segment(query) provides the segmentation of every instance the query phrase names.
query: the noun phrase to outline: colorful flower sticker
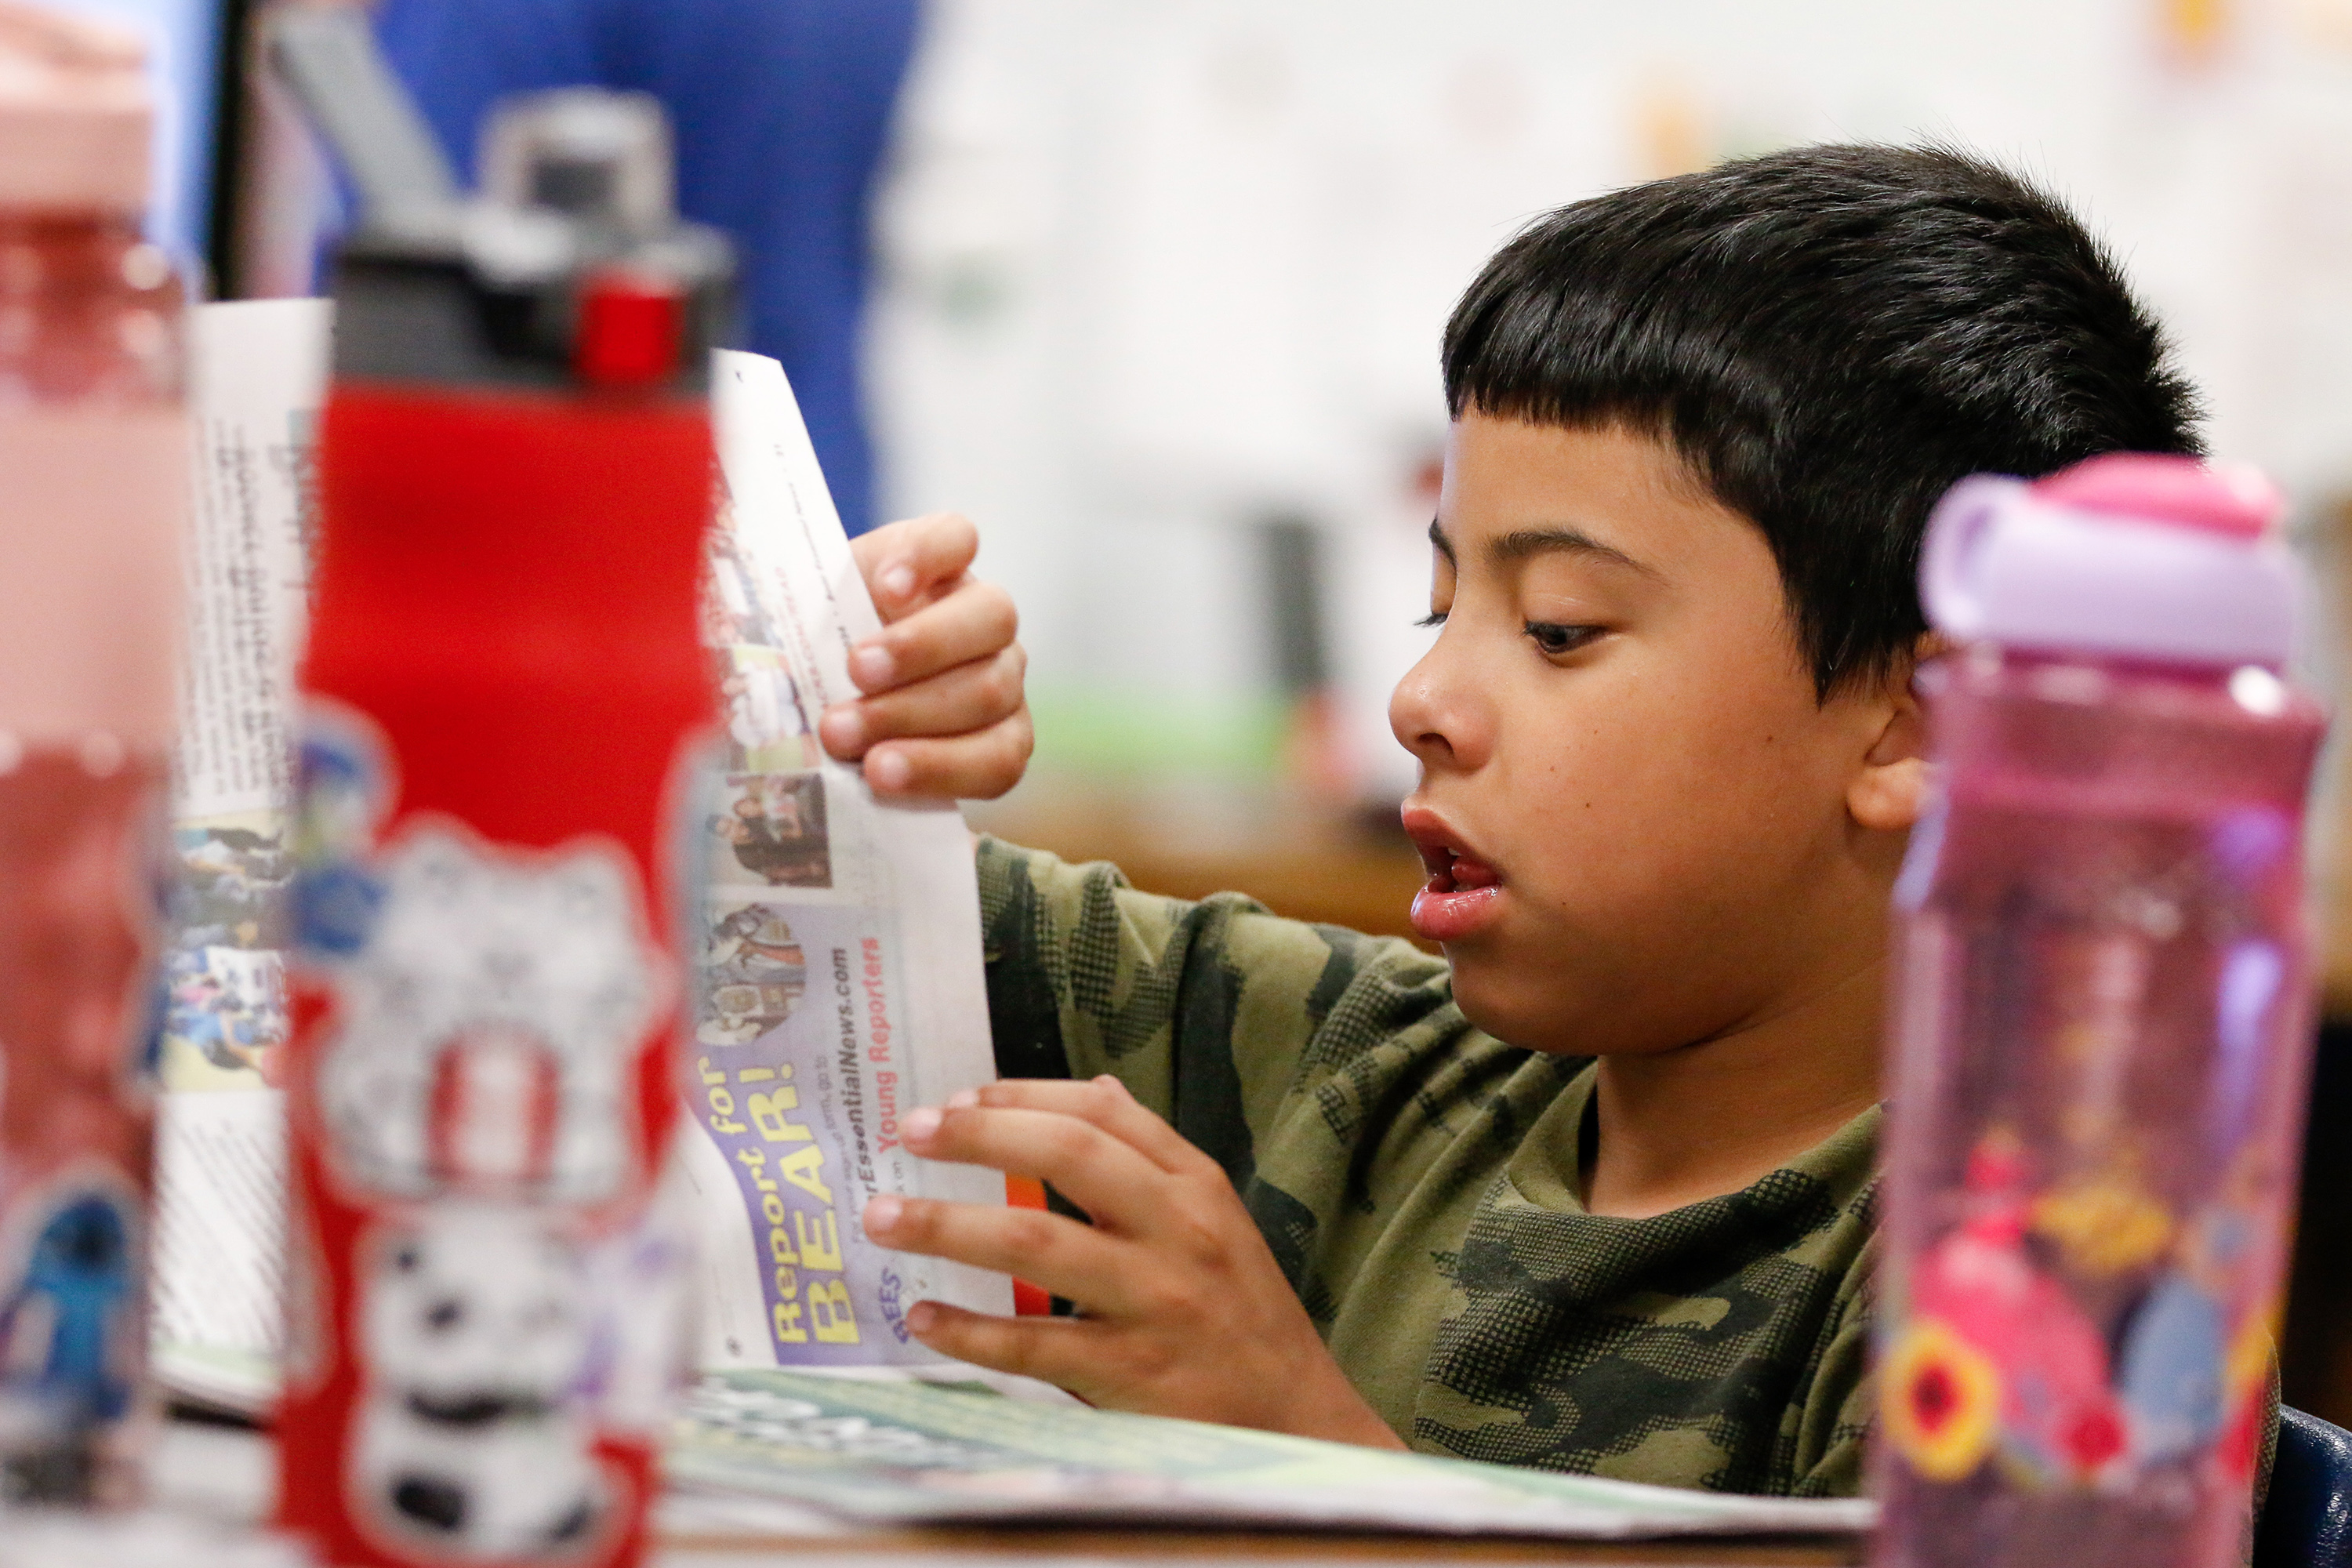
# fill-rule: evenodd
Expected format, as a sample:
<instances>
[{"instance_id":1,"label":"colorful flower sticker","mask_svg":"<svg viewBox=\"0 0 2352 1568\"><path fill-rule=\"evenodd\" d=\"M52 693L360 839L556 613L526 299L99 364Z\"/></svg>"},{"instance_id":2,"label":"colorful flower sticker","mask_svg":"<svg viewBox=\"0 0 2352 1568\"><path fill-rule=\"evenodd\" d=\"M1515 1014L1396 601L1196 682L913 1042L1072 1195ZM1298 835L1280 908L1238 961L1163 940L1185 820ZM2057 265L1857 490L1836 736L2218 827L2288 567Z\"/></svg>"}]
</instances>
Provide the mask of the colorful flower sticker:
<instances>
[{"instance_id":1,"label":"colorful flower sticker","mask_svg":"<svg viewBox=\"0 0 2352 1568\"><path fill-rule=\"evenodd\" d=\"M1912 1287L1914 1307L1922 1319L1932 1319L1996 1370L2001 1392L1998 1415L2002 1448L2028 1475L2043 1481L2088 1480L2124 1451L2127 1432L2110 1387L2107 1349L2099 1330L2063 1285L2036 1267L2020 1236L2014 1207L1979 1215L1943 1238L1922 1259Z\"/></svg>"},{"instance_id":2,"label":"colorful flower sticker","mask_svg":"<svg viewBox=\"0 0 2352 1568\"><path fill-rule=\"evenodd\" d=\"M1947 1482L1961 1480L1974 1471L1991 1449L2001 1397L2000 1375L1991 1361L1940 1321L1931 1318L1916 1321L1897 1343L1885 1371L1882 1394L1886 1432L1897 1449L1924 1479Z\"/></svg>"}]
</instances>

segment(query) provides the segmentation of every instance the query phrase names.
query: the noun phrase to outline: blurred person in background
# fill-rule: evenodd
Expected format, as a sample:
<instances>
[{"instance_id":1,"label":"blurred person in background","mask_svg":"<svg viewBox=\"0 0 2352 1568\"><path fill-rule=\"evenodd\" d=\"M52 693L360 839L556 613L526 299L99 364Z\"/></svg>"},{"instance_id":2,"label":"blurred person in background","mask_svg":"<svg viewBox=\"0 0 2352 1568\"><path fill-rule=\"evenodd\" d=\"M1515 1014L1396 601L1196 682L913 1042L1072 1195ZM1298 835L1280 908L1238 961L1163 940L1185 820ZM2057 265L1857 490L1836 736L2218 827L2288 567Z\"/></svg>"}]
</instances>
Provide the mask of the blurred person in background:
<instances>
[{"instance_id":1,"label":"blurred person in background","mask_svg":"<svg viewBox=\"0 0 2352 1568\"><path fill-rule=\"evenodd\" d=\"M679 207L686 217L724 229L740 250L744 347L780 360L788 373L845 525L855 535L873 523L873 464L862 399L858 343L867 290L871 197L919 26L919 0L383 0L375 17L380 39L458 170L474 177L478 131L493 103L510 94L583 84L649 92L664 103L677 135Z\"/></svg>"}]
</instances>

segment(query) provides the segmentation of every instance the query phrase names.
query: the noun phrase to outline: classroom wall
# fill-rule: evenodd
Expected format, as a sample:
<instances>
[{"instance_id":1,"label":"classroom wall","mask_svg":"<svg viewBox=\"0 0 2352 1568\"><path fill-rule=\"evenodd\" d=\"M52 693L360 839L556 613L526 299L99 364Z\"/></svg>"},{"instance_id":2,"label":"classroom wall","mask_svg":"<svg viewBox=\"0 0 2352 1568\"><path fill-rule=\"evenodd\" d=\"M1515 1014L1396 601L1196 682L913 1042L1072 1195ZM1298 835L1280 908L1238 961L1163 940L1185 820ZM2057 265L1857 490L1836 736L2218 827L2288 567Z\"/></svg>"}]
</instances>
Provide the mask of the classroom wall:
<instances>
[{"instance_id":1,"label":"classroom wall","mask_svg":"<svg viewBox=\"0 0 2352 1568\"><path fill-rule=\"evenodd\" d=\"M1600 188L1816 138L1946 138L2002 157L2074 198L2175 329L2186 365L2210 394L2216 451L2272 467L2314 513L2352 478L2352 0L1811 0L1761 5L1733 0L935 0L877 231L884 263L869 341L887 504L897 513L955 507L982 521L987 567L1023 600L1048 765L1270 769L1272 666L1257 524L1303 516L1328 533L1328 619L1368 792L1400 789L1410 777L1379 716L1388 685L1412 658L1425 581L1426 468L1443 436L1434 354L1445 311L1485 255L1534 213Z\"/></svg>"},{"instance_id":2,"label":"classroom wall","mask_svg":"<svg viewBox=\"0 0 2352 1568\"><path fill-rule=\"evenodd\" d=\"M2352 603L2352 0L933 0L931 29L905 103L897 169L880 214L881 279L868 342L887 502L898 514L955 507L982 521L985 572L1012 586L1023 605L1042 747L1034 773L1267 781L1285 766L1263 524L1305 517L1327 542L1323 604L1357 793L1393 800L1412 776L1381 717L1387 689L1421 646L1432 460L1444 434L1435 355L1444 314L1486 255L1535 213L1612 185L1813 139L1938 137L2000 156L2074 200L2173 331L2184 366L2206 392L2216 455L2265 466L2286 485L2332 607ZM2352 1423L2352 1273L2345 1260L2339 1124L2352 1110L2352 1030L2323 1036L2302 1247L2284 1347L2289 1399ZM2352 909L2352 847L2334 786L2315 819L2320 892L2336 911ZM2306 678L2336 686L2347 617L2333 612L2314 629ZM2352 1013L2352 920L2336 919L2329 991L2339 1017Z\"/></svg>"}]
</instances>

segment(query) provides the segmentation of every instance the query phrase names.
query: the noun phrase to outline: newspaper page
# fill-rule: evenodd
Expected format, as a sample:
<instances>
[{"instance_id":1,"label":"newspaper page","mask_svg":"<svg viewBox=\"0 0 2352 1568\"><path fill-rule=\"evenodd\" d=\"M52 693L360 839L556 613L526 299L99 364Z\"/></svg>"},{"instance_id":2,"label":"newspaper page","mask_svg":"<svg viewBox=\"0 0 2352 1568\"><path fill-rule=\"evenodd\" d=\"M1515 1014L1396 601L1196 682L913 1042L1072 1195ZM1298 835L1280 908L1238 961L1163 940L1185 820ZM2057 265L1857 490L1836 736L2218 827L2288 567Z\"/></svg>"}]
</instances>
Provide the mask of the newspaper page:
<instances>
[{"instance_id":1,"label":"newspaper page","mask_svg":"<svg viewBox=\"0 0 2352 1568\"><path fill-rule=\"evenodd\" d=\"M305 607L316 426L325 391L331 305L307 300L211 304L193 311L191 329L194 464L184 668L173 813L176 864L164 925L153 1326L155 1371L168 1388L195 1400L250 1409L268 1398L280 1334L283 1235L283 1110L276 1065L287 1031L282 964L291 868L287 835L293 786L290 733L295 664Z\"/></svg>"},{"instance_id":2,"label":"newspaper page","mask_svg":"<svg viewBox=\"0 0 2352 1568\"><path fill-rule=\"evenodd\" d=\"M1244 1429L1069 1406L1042 1406L950 1386L849 1382L787 1370L742 1371L709 1374L692 1394L667 1452L667 1471L674 1488L785 1500L871 1522L933 1523L1015 1521L1347 1529L1601 1539L1727 1534L1843 1534L1870 1528L1875 1506L1864 1500L1791 1500L1693 1491L1465 1460L1391 1452Z\"/></svg>"},{"instance_id":3,"label":"newspaper page","mask_svg":"<svg viewBox=\"0 0 2352 1568\"><path fill-rule=\"evenodd\" d=\"M827 705L851 695L846 649L878 626L780 365L754 355L725 353L714 364L714 412L720 458L702 626L723 708L723 735L684 836L692 904L685 929L696 964L678 1170L698 1229L706 1365L815 1364L852 1371L942 1364L905 1331L904 1310L926 1297L995 1312L1010 1310L1010 1282L976 1269L885 1252L865 1241L857 1216L877 1192L1001 1203L1004 1182L992 1172L917 1163L896 1140L898 1115L993 1077L971 840L953 805L883 805L815 741L813 724ZM283 1135L276 1054L287 1033L281 970L289 891L294 674L306 603L315 428L324 396L331 304L305 300L204 306L193 322L197 448L186 663L173 815L180 865L166 928L153 1364L177 1394L235 1408L258 1409L273 1392L281 1321Z\"/></svg>"},{"instance_id":4,"label":"newspaper page","mask_svg":"<svg viewBox=\"0 0 2352 1568\"><path fill-rule=\"evenodd\" d=\"M697 962L682 1166L701 1219L703 1364L714 1366L911 1367L942 1363L908 1332L905 1310L925 1298L1000 1313L1012 1310L1010 1281L964 1266L886 1251L866 1239L859 1218L867 1199L883 1193L1003 1203L1004 1178L988 1170L919 1163L898 1141L900 1115L994 1078L971 842L953 805L881 805L855 768L830 760L814 732L827 706L857 696L845 669L848 648L879 626L780 364L731 351L714 359L714 414L720 472L701 621L723 709L719 762L706 778L689 839L700 889L688 922Z\"/></svg>"}]
</instances>

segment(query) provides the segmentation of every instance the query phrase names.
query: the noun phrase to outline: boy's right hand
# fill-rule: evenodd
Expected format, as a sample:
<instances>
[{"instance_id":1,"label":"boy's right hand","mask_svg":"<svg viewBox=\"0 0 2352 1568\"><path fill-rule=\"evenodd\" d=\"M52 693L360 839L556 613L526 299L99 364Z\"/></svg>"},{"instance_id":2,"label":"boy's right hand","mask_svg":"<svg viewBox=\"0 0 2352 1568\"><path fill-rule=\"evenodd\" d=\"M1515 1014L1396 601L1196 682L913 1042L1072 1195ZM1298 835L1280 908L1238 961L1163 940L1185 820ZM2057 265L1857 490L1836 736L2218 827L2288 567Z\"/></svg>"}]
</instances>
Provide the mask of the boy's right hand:
<instances>
[{"instance_id":1,"label":"boy's right hand","mask_svg":"<svg viewBox=\"0 0 2352 1568\"><path fill-rule=\"evenodd\" d=\"M852 541L852 549L885 626L852 648L848 669L864 698L828 709L818 728L828 752L845 762L862 761L864 776L878 796L993 799L1020 781L1034 748L1034 732L1024 698L1025 654L1016 640L1017 615L1009 595L970 573L980 542L977 528L960 514L936 514L879 527Z\"/></svg>"},{"instance_id":2,"label":"boy's right hand","mask_svg":"<svg viewBox=\"0 0 2352 1568\"><path fill-rule=\"evenodd\" d=\"M1108 1076L1088 1082L1002 1080L955 1095L943 1109L914 1109L899 1120L905 1145L919 1157L985 1166L1045 1182L1087 1213L1093 1224L1025 1208L884 1195L868 1202L862 1220L868 1235L886 1247L1020 1276L1074 1302L1078 1316L1001 1318L929 1300L909 1309L907 1326L928 1347L962 1361L1051 1382L1101 1407L1235 1425L1392 1449L1405 1446L1357 1391L1329 1352L1223 1169Z\"/></svg>"}]
</instances>

